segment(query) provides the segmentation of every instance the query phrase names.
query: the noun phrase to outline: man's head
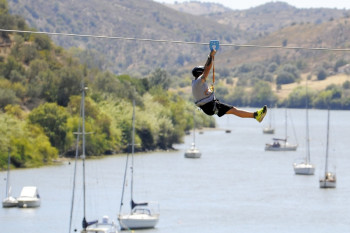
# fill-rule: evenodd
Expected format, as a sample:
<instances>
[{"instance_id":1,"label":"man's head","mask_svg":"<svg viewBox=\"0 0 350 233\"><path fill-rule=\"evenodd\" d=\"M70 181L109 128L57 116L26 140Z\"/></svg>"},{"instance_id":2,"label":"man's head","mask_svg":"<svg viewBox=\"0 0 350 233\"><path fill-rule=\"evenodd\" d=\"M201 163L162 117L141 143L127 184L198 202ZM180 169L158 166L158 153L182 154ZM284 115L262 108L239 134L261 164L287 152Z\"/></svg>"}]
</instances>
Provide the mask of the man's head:
<instances>
[{"instance_id":1,"label":"man's head","mask_svg":"<svg viewBox=\"0 0 350 233\"><path fill-rule=\"evenodd\" d=\"M203 74L204 70L204 66L197 66L193 68L192 73L195 78L196 79Z\"/></svg>"}]
</instances>

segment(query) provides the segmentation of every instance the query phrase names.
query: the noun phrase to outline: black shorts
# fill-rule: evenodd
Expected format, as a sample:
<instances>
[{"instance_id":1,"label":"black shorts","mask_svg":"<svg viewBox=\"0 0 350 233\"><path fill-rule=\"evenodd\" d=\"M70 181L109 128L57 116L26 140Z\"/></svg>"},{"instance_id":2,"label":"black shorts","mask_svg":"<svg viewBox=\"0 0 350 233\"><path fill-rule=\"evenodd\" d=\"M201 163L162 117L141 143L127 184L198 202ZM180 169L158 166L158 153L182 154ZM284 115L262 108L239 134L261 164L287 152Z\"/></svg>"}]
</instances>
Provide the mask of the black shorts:
<instances>
[{"instance_id":1,"label":"black shorts","mask_svg":"<svg viewBox=\"0 0 350 233\"><path fill-rule=\"evenodd\" d=\"M218 100L213 100L199 107L208 115L214 115L215 113L220 117L224 115L228 111L232 108L233 108L233 106L223 103L222 103Z\"/></svg>"}]
</instances>

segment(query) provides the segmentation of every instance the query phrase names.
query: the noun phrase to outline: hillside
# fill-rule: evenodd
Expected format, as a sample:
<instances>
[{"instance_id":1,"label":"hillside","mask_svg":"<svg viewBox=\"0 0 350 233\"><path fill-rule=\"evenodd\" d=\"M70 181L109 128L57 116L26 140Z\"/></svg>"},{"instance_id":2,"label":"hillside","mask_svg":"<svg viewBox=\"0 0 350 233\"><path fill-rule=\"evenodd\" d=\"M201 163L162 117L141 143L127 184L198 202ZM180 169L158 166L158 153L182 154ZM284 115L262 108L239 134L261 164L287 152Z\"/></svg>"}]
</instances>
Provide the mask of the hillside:
<instances>
[{"instance_id":1,"label":"hillside","mask_svg":"<svg viewBox=\"0 0 350 233\"><path fill-rule=\"evenodd\" d=\"M337 19L350 16L350 10L344 10L321 8L315 9L313 8L309 9L297 8L286 3L282 2L272 2L264 4L260 6L251 8L246 10L232 10L225 8L219 8L215 4L195 2L190 2L178 3L171 5L172 8L189 13L196 14L198 12L219 23L230 26L235 30L243 30L249 33L250 37L249 40L267 35L272 32L276 31L293 24L305 23L309 23L317 25L333 19Z\"/></svg>"},{"instance_id":2,"label":"hillside","mask_svg":"<svg viewBox=\"0 0 350 233\"><path fill-rule=\"evenodd\" d=\"M176 2L173 4L167 4L165 3L166 6L176 10L182 12L188 13L194 15L205 15L221 13L229 11L233 11L231 9L219 4L208 2L192 1L188 1L190 2L181 2L183 3Z\"/></svg>"},{"instance_id":3,"label":"hillside","mask_svg":"<svg viewBox=\"0 0 350 233\"><path fill-rule=\"evenodd\" d=\"M272 33L262 38L250 42L250 44L268 46L278 46L293 47L316 48L350 48L350 18L339 18L341 19L327 21L321 24L303 23L295 24ZM217 59L220 64L224 67L233 67L241 64L255 62L264 61L279 58L281 63L286 62L296 62L300 60L306 63L309 71L311 71L324 62L334 62L338 59L342 58L349 61L350 59L350 53L348 52L321 51L305 50L271 49L261 48L238 48L229 47L222 49L221 54Z\"/></svg>"},{"instance_id":4,"label":"hillside","mask_svg":"<svg viewBox=\"0 0 350 233\"><path fill-rule=\"evenodd\" d=\"M171 5L179 10L170 9L169 5L165 5L149 0L131 0L127 1L117 0L111 2L107 0L78 0L74 1L64 0L53 2L41 0L8 0L11 12L23 16L31 27L43 31L128 37L137 38L162 39L174 41L191 41L205 43L213 39L218 39L222 43L233 43L237 44L250 43L253 39L263 41L265 37L273 33L280 34L284 33L278 31L288 27L301 24L310 25L310 27L321 25L326 22L348 16L350 11L331 9L299 9L282 2L274 2L246 10L238 11L228 10L220 5L216 4L193 2ZM51 38L59 45L65 48L74 47L91 50L100 64L100 68L108 69L116 73L127 73L137 75L144 75L159 67L174 72L188 65L192 66L202 61L202 56L209 49L205 46L199 46L176 44L81 38L54 36ZM305 34L299 34L301 39L297 43L301 45L303 41L310 40ZM253 57L261 57L265 55L262 51L256 50ZM281 44L281 38L277 38L270 44ZM332 44L332 47L343 47L343 44ZM181 7L192 14L181 12ZM205 15L192 15L202 11ZM318 39L309 43L317 44ZM240 62L247 58L241 58ZM292 39L286 38L289 42Z\"/></svg>"},{"instance_id":5,"label":"hillside","mask_svg":"<svg viewBox=\"0 0 350 233\"><path fill-rule=\"evenodd\" d=\"M163 5L149 0L116 0L112 2L108 0L63 0L54 2L42 0L9 0L9 5L12 13L20 15L26 19L29 25L40 31L58 32L126 37L136 38L157 39L176 41L208 42L212 39L218 39L223 42L229 43L242 41L245 36L244 32L232 32L227 25L220 24L210 19L179 12ZM53 39L58 45L68 48L72 46L87 49L95 50L104 55L107 62L107 68L117 73L125 72L146 74L158 67L169 69L180 67L186 64L198 61L198 57L193 55L209 49L205 46L190 46L175 44L142 42L115 40L95 39L54 36Z\"/></svg>"}]
</instances>

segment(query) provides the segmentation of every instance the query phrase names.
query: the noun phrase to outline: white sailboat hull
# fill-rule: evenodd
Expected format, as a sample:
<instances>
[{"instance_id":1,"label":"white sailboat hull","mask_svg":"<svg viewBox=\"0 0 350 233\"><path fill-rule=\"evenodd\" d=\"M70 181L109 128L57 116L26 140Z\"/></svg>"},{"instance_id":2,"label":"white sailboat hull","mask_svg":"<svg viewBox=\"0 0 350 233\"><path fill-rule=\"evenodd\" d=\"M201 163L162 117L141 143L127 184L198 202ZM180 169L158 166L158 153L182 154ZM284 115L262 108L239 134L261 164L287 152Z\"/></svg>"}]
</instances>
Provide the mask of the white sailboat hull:
<instances>
[{"instance_id":1,"label":"white sailboat hull","mask_svg":"<svg viewBox=\"0 0 350 233\"><path fill-rule=\"evenodd\" d=\"M108 216L104 216L102 220L102 222L98 222L87 227L86 230L82 230L81 233L118 233L118 226L112 221L113 222L109 222L109 220Z\"/></svg>"},{"instance_id":2,"label":"white sailboat hull","mask_svg":"<svg viewBox=\"0 0 350 233\"><path fill-rule=\"evenodd\" d=\"M315 169L315 167L311 164L306 163L302 163L296 164L296 162L293 166L294 168L295 174L300 175L314 175Z\"/></svg>"},{"instance_id":3,"label":"white sailboat hull","mask_svg":"<svg viewBox=\"0 0 350 233\"><path fill-rule=\"evenodd\" d=\"M200 153L199 149L197 149L194 142L193 142L190 149L187 150L184 155L186 159L187 158L200 158L201 156L201 151Z\"/></svg>"},{"instance_id":4,"label":"white sailboat hull","mask_svg":"<svg viewBox=\"0 0 350 233\"><path fill-rule=\"evenodd\" d=\"M119 215L118 219L120 224L121 229L141 229L154 228L158 222L159 220L159 214L148 214L137 213L133 214Z\"/></svg>"},{"instance_id":5,"label":"white sailboat hull","mask_svg":"<svg viewBox=\"0 0 350 233\"><path fill-rule=\"evenodd\" d=\"M3 198L2 204L3 208L6 208L17 207L18 203L17 199L11 196L8 197L4 199Z\"/></svg>"},{"instance_id":6,"label":"white sailboat hull","mask_svg":"<svg viewBox=\"0 0 350 233\"><path fill-rule=\"evenodd\" d=\"M33 186L25 186L27 187L23 187L21 192L20 197L17 198L18 203L18 207L23 208L32 208L39 207L41 203L41 202L37 187Z\"/></svg>"},{"instance_id":7,"label":"white sailboat hull","mask_svg":"<svg viewBox=\"0 0 350 233\"><path fill-rule=\"evenodd\" d=\"M263 133L266 134L274 134L274 130L275 132L274 128L266 127L267 128L263 128Z\"/></svg>"},{"instance_id":8,"label":"white sailboat hull","mask_svg":"<svg viewBox=\"0 0 350 233\"><path fill-rule=\"evenodd\" d=\"M321 180L320 178L320 188L336 188L336 178L335 173L330 172L326 172L325 177L324 176Z\"/></svg>"},{"instance_id":9,"label":"white sailboat hull","mask_svg":"<svg viewBox=\"0 0 350 233\"><path fill-rule=\"evenodd\" d=\"M336 188L336 181L322 180L320 180L320 188Z\"/></svg>"},{"instance_id":10,"label":"white sailboat hull","mask_svg":"<svg viewBox=\"0 0 350 233\"><path fill-rule=\"evenodd\" d=\"M18 200L18 207L23 208L35 208L40 206L41 202L39 198L25 197L20 197L16 200Z\"/></svg>"},{"instance_id":11,"label":"white sailboat hull","mask_svg":"<svg viewBox=\"0 0 350 233\"><path fill-rule=\"evenodd\" d=\"M187 158L200 158L201 156L201 152L197 149L190 149L186 151L184 156Z\"/></svg>"}]
</instances>

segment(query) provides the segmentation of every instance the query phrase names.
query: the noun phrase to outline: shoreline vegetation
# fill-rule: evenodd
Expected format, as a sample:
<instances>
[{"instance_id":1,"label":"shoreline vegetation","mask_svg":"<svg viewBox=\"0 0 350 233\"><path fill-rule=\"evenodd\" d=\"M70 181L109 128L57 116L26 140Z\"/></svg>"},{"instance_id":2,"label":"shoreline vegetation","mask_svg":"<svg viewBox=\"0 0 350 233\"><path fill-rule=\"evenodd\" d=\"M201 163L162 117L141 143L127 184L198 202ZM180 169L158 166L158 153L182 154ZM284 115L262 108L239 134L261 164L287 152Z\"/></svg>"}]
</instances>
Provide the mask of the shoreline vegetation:
<instances>
[{"instance_id":1,"label":"shoreline vegetation","mask_svg":"<svg viewBox=\"0 0 350 233\"><path fill-rule=\"evenodd\" d=\"M63 165L67 164L70 165L75 162L75 157L71 157L61 156L60 157L52 159L51 162L38 166L34 167L27 167L17 168L15 167L11 168L12 170L25 169L30 169L43 167L48 166L54 166ZM135 157L136 156L140 154L155 153L162 153L175 152L180 150L173 148L169 148L164 150L160 149L156 149L151 151L140 151L135 153ZM95 156L93 155L86 158L88 160L94 160L103 159L116 156L125 156L128 154L125 152L121 153L115 153L115 154ZM198 133L203 133L210 131L225 131L225 129L223 128L202 127L197 129ZM7 168L2 168L0 171L2 172L7 170ZM193 133L193 129L188 131L192 134ZM78 159L79 161L80 159L80 154Z\"/></svg>"}]
</instances>

